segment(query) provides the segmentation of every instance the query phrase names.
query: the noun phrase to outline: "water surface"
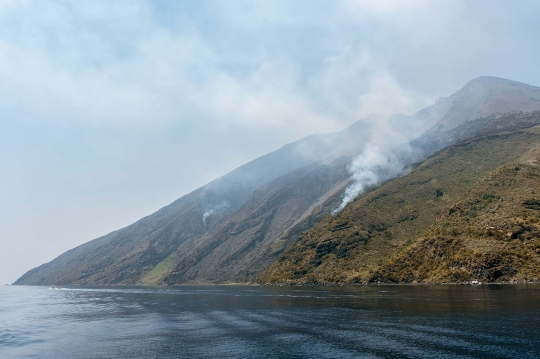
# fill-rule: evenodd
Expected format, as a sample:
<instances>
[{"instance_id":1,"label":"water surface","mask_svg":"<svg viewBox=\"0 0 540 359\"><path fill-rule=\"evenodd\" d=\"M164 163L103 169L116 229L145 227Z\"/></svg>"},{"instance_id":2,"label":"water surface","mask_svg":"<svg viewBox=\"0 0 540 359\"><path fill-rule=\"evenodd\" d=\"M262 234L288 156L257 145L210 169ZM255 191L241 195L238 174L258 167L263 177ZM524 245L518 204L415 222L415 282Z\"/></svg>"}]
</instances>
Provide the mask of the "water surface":
<instances>
[{"instance_id":1,"label":"water surface","mask_svg":"<svg viewBox=\"0 0 540 359\"><path fill-rule=\"evenodd\" d=\"M148 287L66 287L55 290L46 287L0 286L0 358L491 358L540 358L540 285L484 285L480 286L396 286L341 288L289 288L234 286L195 286L158 288Z\"/></svg>"}]
</instances>

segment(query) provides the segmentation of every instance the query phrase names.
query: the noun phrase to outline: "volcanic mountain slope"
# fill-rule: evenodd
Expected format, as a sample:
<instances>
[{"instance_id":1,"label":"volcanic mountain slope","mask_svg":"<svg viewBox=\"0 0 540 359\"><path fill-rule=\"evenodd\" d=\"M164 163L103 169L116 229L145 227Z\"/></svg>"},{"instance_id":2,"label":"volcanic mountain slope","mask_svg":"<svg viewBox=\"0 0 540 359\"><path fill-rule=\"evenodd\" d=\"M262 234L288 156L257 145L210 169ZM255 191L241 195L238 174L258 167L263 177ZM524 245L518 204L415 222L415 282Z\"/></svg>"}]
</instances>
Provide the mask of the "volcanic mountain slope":
<instances>
[{"instance_id":1,"label":"volcanic mountain slope","mask_svg":"<svg viewBox=\"0 0 540 359\"><path fill-rule=\"evenodd\" d=\"M308 227L331 211L329 204L339 200L338 191L347 183L343 167L339 167L339 175L327 184L323 181L319 182L326 191L318 191L316 196L306 196L306 191L297 191L297 197L290 191L282 191L290 184L300 189L307 181L298 180L305 175L298 176L303 170L264 188L260 193L273 193L279 190L279 195L272 195L270 207L267 202L262 206L259 198L255 201L250 201L229 221L224 221L219 231L212 232L195 243L187 241L173 254L147 276L143 278L143 282L154 283L166 283L170 284L192 282L210 282L214 283L251 281L260 272L276 260L277 256L297 239L291 235L299 222ZM494 78L481 78L472 81L452 97L453 106L444 114L438 109L427 109L422 111L423 116L430 115L419 120L420 115L416 114L410 117L396 116L390 119L396 129L413 123L419 128L435 120L442 121L452 115L452 111L460 110L462 106L456 98L463 98L462 91L470 92L469 87L477 87L478 81L488 87L492 82L507 83L509 89L522 85L527 89L531 86ZM437 137L417 140L415 146L424 156L434 150L476 133L480 133L487 123L495 124L498 120L494 117L472 122L446 132L437 132ZM298 219L299 207L295 206L295 211L288 210L282 221L273 218L276 209L285 208L300 200L306 205L311 204L307 211ZM251 212L252 207L265 208L267 215L263 221L259 213ZM489 103L489 98L477 102L476 110ZM360 122L351 127L357 127L359 133L366 130L365 125ZM523 117L518 122L524 127L531 126ZM509 103L517 98L510 96L513 100L507 102L507 108L513 108ZM490 109L484 108L485 113L490 113ZM491 94L487 89L483 94ZM411 129L401 131L411 133ZM310 187L316 182L311 180ZM234 228L241 228L240 233ZM301 220L309 216L305 222ZM503 126L510 125L504 122Z\"/></svg>"},{"instance_id":2,"label":"volcanic mountain slope","mask_svg":"<svg viewBox=\"0 0 540 359\"><path fill-rule=\"evenodd\" d=\"M311 229L300 234L296 242L283 253L276 262L258 277L258 282L268 284L344 284L367 283L372 281L381 266L414 242L419 235L433 224L444 209L456 202L474 186L500 167L520 162L531 155L531 151L540 151L540 131L537 127L523 129L522 124L540 124L540 112L525 115L515 114L497 118L492 124L491 131L484 127L478 136L460 142L443 150L422 163L408 175L391 181L365 194L335 216L327 215ZM500 125L505 123L509 125L500 130Z\"/></svg>"},{"instance_id":3,"label":"volcanic mountain slope","mask_svg":"<svg viewBox=\"0 0 540 359\"><path fill-rule=\"evenodd\" d=\"M371 121L359 121L342 132L324 135L314 135L298 141L240 167L227 175L183 197L153 214L129 226L70 250L52 261L29 271L18 280L15 284L134 284L138 283L171 284L191 282L206 283L244 282L252 280L276 259L278 255L296 240L295 232L309 228L329 212L347 183L347 164L380 129ZM462 129L467 123L447 131L446 123L475 118L478 113L489 115L503 111L515 111L540 108L540 92L537 88L511 81L493 78L480 78L472 81L455 94L411 116L394 116L386 121L404 135L401 140L413 140L411 136L439 122L443 124L416 141L417 158L424 158L435 151L464 137L470 131ZM466 93L478 91L472 103ZM497 118L486 118L485 122L492 122Z\"/></svg>"},{"instance_id":4,"label":"volcanic mountain slope","mask_svg":"<svg viewBox=\"0 0 540 359\"><path fill-rule=\"evenodd\" d=\"M191 255L190 250L199 248L198 243L220 231L222 222L232 219L242 209L247 201L257 202L265 199L257 190L263 188L270 190L284 183L279 181L271 185L273 181L289 174L295 173L289 180L300 179L305 175L307 180L316 173L326 178L333 178L335 184L321 178L320 185L310 185L306 190L313 190L314 195L308 195L304 198L323 195L348 177L345 168L351 153L357 153L365 138L369 135L369 124L359 122L341 132L324 135L314 135L285 146L274 152L259 158L241 167L221 178L183 197L169 205L129 226L84 244L67 252L50 262L31 270L21 277L15 284L134 284L139 282L148 283L152 278L156 281L163 279L163 269L172 270L171 260L176 258L176 253ZM300 216L311 203L307 204L302 200L297 213L289 213L290 217ZM179 248L186 250L179 253Z\"/></svg>"},{"instance_id":5,"label":"volcanic mountain slope","mask_svg":"<svg viewBox=\"0 0 540 359\"><path fill-rule=\"evenodd\" d=\"M293 225L300 215L306 212L312 204L327 193L342 189L344 182L348 182L348 174L346 167L351 159L342 157L329 165L314 165L301 169L277 179L253 193L252 198L241 207L238 213L225 221L194 244L186 242L173 254L175 266L163 280L164 283L205 282L217 283L228 282L245 282L252 279L275 260L275 256L264 255L269 250L277 255L291 243L277 240L286 229Z\"/></svg>"},{"instance_id":6,"label":"volcanic mountain slope","mask_svg":"<svg viewBox=\"0 0 540 359\"><path fill-rule=\"evenodd\" d=\"M540 148L536 147L533 158L522 158L520 163L499 169L475 186L454 204L444 209L434 225L413 244L407 247L387 262L370 278L371 282L399 283L466 282L475 280L483 282L540 281L540 169L539 162Z\"/></svg>"},{"instance_id":7,"label":"volcanic mountain slope","mask_svg":"<svg viewBox=\"0 0 540 359\"><path fill-rule=\"evenodd\" d=\"M515 113L503 115L493 115L488 117L470 121L447 132L438 134L436 137L424 135L408 144L397 148L397 152L403 147L406 149L403 156L403 160L409 161L411 164L423 162L429 154L460 141L469 140L492 134L498 131L513 131L530 128L539 124L538 111L530 113ZM340 205L342 192L327 197L324 201L320 201L314 206L308 215L300 219L283 233L281 240L292 243L298 238L301 233L311 228L325 217Z\"/></svg>"}]
</instances>

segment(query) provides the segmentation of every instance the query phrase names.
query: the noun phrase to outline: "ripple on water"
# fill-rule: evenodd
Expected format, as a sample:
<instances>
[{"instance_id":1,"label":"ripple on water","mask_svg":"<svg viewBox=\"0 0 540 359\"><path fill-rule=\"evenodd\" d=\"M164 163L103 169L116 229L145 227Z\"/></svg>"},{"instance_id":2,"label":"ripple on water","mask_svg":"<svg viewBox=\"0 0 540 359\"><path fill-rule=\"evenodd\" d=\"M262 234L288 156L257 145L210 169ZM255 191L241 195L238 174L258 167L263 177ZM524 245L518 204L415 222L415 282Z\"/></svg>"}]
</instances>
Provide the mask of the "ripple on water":
<instances>
[{"instance_id":1,"label":"ripple on water","mask_svg":"<svg viewBox=\"0 0 540 359\"><path fill-rule=\"evenodd\" d=\"M434 358L540 358L540 349L536 344L540 335L540 286L483 288L412 288L408 287L342 288L278 288L225 286L221 287L152 288L61 288L56 291L38 287L0 288L0 358L144 358L148 357L171 358L291 358Z\"/></svg>"}]
</instances>

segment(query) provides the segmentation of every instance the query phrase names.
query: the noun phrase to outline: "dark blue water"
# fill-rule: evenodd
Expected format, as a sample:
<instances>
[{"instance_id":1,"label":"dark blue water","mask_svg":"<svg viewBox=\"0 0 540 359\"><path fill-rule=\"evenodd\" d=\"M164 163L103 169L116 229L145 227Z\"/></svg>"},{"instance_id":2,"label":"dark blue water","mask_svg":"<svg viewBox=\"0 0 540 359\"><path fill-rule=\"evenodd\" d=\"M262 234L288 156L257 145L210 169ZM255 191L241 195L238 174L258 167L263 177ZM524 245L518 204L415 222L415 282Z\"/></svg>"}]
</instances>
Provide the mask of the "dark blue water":
<instances>
[{"instance_id":1,"label":"dark blue water","mask_svg":"<svg viewBox=\"0 0 540 359\"><path fill-rule=\"evenodd\" d=\"M62 288L55 290L43 287L0 286L0 358L491 358L540 358L540 285L501 285L497 286L437 286L333 288L283 288L220 286L208 286L165 288L128 288L124 287L100 288Z\"/></svg>"}]
</instances>

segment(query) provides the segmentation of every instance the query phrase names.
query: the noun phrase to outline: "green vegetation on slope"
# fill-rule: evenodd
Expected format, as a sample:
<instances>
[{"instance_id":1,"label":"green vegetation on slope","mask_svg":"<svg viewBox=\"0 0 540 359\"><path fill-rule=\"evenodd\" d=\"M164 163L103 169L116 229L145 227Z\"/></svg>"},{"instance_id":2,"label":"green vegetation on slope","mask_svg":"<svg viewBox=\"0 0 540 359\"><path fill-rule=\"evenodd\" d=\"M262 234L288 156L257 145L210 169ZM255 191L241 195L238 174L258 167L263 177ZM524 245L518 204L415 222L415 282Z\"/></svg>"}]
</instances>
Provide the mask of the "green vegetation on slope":
<instances>
[{"instance_id":1,"label":"green vegetation on slope","mask_svg":"<svg viewBox=\"0 0 540 359\"><path fill-rule=\"evenodd\" d=\"M159 263L149 272L140 280L140 284L154 284L162 282L166 276L170 274L175 265L177 260L176 253L172 253L174 254L169 255L166 259Z\"/></svg>"},{"instance_id":2,"label":"green vegetation on slope","mask_svg":"<svg viewBox=\"0 0 540 359\"><path fill-rule=\"evenodd\" d=\"M487 282L540 280L540 167L536 165L520 164L500 169L476 186L458 202L443 211L437 223L430 228L417 242L405 249L387 263L371 278L372 282L410 283L427 282L463 282L475 280Z\"/></svg>"},{"instance_id":3,"label":"green vegetation on slope","mask_svg":"<svg viewBox=\"0 0 540 359\"><path fill-rule=\"evenodd\" d=\"M456 144L431 157L406 176L391 181L359 198L336 216L327 216L310 230L302 233L294 244L283 253L276 262L258 277L258 283L279 284L343 284L366 283L373 280L383 265L402 250L412 244L417 237L434 223L443 209L449 207L474 186L500 167L519 162L521 158L540 145L540 132L537 127L532 129L491 133Z\"/></svg>"}]
</instances>

